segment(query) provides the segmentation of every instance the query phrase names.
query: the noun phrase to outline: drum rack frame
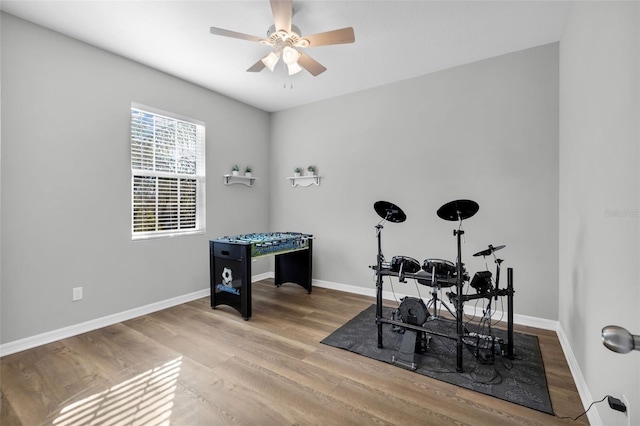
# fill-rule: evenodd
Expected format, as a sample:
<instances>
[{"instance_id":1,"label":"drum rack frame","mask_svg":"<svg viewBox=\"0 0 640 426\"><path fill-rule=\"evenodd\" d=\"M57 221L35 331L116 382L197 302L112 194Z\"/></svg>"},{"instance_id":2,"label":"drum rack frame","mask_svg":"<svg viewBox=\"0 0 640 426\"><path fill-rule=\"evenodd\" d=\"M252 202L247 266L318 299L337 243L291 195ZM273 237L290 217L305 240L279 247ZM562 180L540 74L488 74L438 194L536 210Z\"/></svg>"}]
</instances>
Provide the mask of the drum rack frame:
<instances>
[{"instance_id":1,"label":"drum rack frame","mask_svg":"<svg viewBox=\"0 0 640 426\"><path fill-rule=\"evenodd\" d=\"M506 356L510 359L514 360L513 333L513 268L507 268L507 289L495 290L486 293L473 295L465 295L458 297L462 292L462 279L457 279L456 309L457 313L455 320L457 327L457 331L456 335L451 335L435 332L427 328L383 317L382 312L383 296L382 298L383 286L383 277L386 276L415 279L424 279L424 276L419 276L413 273L404 273L392 271L383 267L383 257L379 254L377 265L371 268L376 271L377 278L376 281L376 316L378 348L384 348L383 341L382 328L383 324L387 324L413 330L451 339L457 341L456 368L457 372L464 372L463 368L462 341L465 336L462 318L462 311L464 302L482 298L490 298L500 296L507 296L508 309L507 334L507 352Z\"/></svg>"},{"instance_id":2,"label":"drum rack frame","mask_svg":"<svg viewBox=\"0 0 640 426\"><path fill-rule=\"evenodd\" d=\"M455 277L456 292L454 296L449 295L450 299L455 299L456 311L456 335L454 336L437 333L423 327L382 317L382 304L383 276L398 276L402 283L406 278L423 279L425 277L412 273L404 273L402 264L398 271L383 267L384 257L382 250L381 237L383 227L382 222L400 223L406 221L406 214L395 204L385 201L377 201L374 205L374 210L383 219L375 226L377 242L377 261L375 266L370 267L376 271L376 319L378 338L378 348L383 348L382 325L389 324L413 330L446 337L457 341L457 360L456 368L457 372L463 372L463 339L465 335L465 328L463 322L463 310L464 302L469 300L502 296L508 296L508 342L507 357L513 360L513 269L508 267L508 289L498 290L498 281L495 288L490 291L473 295L462 295L463 279L463 270L461 244L461 238L464 233L462 229L462 221L471 217L477 213L479 206L475 201L462 199L448 202L438 209L437 214L441 219L459 222L459 229L454 229L453 234L457 240L456 279ZM497 247L489 246L489 252L491 253L505 246ZM501 266L498 262L498 271Z\"/></svg>"}]
</instances>

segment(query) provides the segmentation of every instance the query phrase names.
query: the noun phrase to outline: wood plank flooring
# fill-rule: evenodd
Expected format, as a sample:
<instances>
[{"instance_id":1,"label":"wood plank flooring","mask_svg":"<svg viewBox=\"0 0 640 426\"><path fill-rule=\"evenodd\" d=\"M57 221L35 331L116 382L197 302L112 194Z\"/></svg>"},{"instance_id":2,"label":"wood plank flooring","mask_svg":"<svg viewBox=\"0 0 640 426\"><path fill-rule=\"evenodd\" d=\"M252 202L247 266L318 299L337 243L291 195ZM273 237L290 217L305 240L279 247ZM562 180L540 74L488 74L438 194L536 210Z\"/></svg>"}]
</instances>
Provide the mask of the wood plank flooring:
<instances>
[{"instance_id":1,"label":"wood plank flooring","mask_svg":"<svg viewBox=\"0 0 640 426\"><path fill-rule=\"evenodd\" d=\"M288 425L309 424L342 425L377 424L430 425L536 425L589 424L585 415L575 422L539 412L416 374L410 371L318 343L324 338L374 302L374 298L318 288L311 295L294 283L275 288L272 279L253 284L253 317L247 322L232 308L221 306L212 311L208 297L81 335L4 357L0 361L0 387L2 394L0 420L1 425L74 425L90 424L113 425ZM584 410L555 332L516 326L516 331L538 335L553 405L557 416L576 417Z\"/></svg>"}]
</instances>

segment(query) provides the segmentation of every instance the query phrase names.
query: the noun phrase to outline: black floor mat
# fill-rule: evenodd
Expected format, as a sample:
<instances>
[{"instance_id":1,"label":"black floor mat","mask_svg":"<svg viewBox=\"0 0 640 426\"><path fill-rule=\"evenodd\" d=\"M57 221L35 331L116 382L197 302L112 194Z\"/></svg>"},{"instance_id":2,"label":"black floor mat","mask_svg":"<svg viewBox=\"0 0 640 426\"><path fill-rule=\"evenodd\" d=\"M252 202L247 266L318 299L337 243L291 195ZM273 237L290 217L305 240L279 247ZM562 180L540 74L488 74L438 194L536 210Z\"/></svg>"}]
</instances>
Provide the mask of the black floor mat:
<instances>
[{"instance_id":1,"label":"black floor mat","mask_svg":"<svg viewBox=\"0 0 640 426\"><path fill-rule=\"evenodd\" d=\"M463 347L463 372L457 372L457 340L428 333L429 341L425 352L415 354L416 372L420 374L495 397L549 414L554 414L548 391L544 368L537 337L518 333L513 334L514 360L509 359L498 354L492 357L490 349L484 348L480 349L480 357L473 356L476 349L472 343ZM377 347L377 328L375 320L375 311L376 305L372 305L322 341L321 343L346 350L381 361L392 363L392 357L402 358L401 345L404 334L393 330L391 325L383 324L383 348ZM451 336L456 336L456 324L452 321L440 319L426 322L425 327L433 332ZM494 329L492 334L496 337L503 339L506 346L507 336L505 331ZM382 317L391 319L393 309L384 307Z\"/></svg>"}]
</instances>

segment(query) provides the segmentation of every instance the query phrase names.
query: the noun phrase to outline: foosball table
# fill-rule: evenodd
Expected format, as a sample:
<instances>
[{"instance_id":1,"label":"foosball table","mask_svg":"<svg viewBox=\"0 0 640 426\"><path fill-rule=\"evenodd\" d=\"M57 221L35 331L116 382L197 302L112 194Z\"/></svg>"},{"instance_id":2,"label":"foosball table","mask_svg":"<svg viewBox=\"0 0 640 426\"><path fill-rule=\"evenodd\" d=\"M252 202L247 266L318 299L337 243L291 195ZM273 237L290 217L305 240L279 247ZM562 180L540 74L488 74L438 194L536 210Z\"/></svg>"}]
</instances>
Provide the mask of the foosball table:
<instances>
[{"instance_id":1,"label":"foosball table","mask_svg":"<svg viewBox=\"0 0 640 426\"><path fill-rule=\"evenodd\" d=\"M211 308L221 305L228 305L237 310L245 320L249 319L252 313L251 296L251 267L252 259L271 255L275 256L275 285L279 286L288 282L295 283L301 286L311 293L312 289L312 249L313 235L294 232L276 232L272 233L256 233L223 237L209 241L210 257Z\"/></svg>"}]
</instances>

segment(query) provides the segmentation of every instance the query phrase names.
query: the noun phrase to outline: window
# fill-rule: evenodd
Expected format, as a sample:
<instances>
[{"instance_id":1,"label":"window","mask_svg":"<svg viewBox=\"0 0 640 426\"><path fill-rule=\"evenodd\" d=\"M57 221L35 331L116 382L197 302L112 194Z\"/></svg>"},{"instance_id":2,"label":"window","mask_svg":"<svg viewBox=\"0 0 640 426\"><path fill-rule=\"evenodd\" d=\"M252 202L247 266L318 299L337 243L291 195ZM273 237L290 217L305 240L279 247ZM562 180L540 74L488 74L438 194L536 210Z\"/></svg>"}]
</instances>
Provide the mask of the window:
<instances>
[{"instance_id":1,"label":"window","mask_svg":"<svg viewBox=\"0 0 640 426\"><path fill-rule=\"evenodd\" d=\"M132 103L131 112L131 158L132 180L132 239L138 239L199 233L205 232L205 128L203 123Z\"/></svg>"}]
</instances>

